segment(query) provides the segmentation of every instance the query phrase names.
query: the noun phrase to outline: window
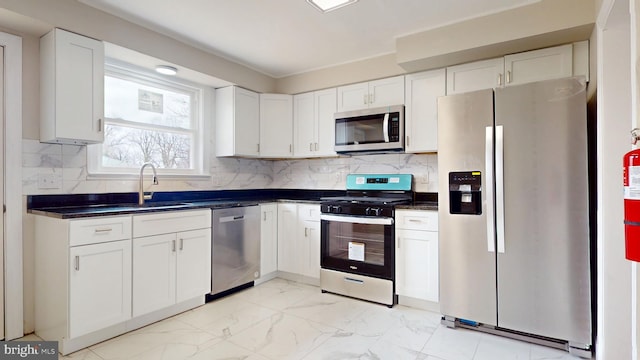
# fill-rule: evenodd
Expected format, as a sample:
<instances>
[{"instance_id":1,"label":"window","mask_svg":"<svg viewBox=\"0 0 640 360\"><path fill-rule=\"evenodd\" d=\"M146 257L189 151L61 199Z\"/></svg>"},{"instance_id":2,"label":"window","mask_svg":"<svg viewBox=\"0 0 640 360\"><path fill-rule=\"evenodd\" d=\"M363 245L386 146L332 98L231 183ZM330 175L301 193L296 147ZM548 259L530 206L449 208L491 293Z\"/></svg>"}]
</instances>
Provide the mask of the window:
<instances>
[{"instance_id":1,"label":"window","mask_svg":"<svg viewBox=\"0 0 640 360\"><path fill-rule=\"evenodd\" d=\"M203 159L205 138L203 137L202 102L204 88L178 81L168 81L141 71L109 64L105 67L104 120L104 144L89 146L89 169L92 174L135 174L146 161L155 165L159 173L181 175L204 175Z\"/></svg>"}]
</instances>

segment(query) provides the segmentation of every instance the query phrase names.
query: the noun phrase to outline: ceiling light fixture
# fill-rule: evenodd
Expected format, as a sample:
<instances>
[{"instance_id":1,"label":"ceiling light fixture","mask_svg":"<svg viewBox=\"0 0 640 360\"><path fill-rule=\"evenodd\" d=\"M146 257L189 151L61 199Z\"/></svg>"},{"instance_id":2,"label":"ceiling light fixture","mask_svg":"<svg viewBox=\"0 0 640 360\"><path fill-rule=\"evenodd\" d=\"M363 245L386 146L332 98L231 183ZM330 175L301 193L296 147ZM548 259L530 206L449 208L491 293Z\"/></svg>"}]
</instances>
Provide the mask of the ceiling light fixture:
<instances>
[{"instance_id":1,"label":"ceiling light fixture","mask_svg":"<svg viewBox=\"0 0 640 360\"><path fill-rule=\"evenodd\" d=\"M157 65L155 69L158 73L166 75L176 75L178 70L178 69L172 66L164 65Z\"/></svg>"},{"instance_id":2,"label":"ceiling light fixture","mask_svg":"<svg viewBox=\"0 0 640 360\"><path fill-rule=\"evenodd\" d=\"M308 0L306 1L320 11L324 13L352 4L359 0Z\"/></svg>"}]
</instances>

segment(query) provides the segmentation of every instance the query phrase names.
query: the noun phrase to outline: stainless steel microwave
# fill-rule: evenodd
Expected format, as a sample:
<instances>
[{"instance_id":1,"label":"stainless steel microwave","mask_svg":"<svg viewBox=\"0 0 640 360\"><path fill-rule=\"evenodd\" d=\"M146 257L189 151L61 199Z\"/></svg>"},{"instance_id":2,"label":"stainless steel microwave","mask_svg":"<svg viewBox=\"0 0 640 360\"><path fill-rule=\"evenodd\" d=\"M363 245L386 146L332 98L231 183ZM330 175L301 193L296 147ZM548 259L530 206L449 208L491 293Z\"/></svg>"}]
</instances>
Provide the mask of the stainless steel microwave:
<instances>
[{"instance_id":1,"label":"stainless steel microwave","mask_svg":"<svg viewBox=\"0 0 640 360\"><path fill-rule=\"evenodd\" d=\"M335 119L335 145L334 150L339 153L382 151L404 151L404 105L397 105L384 107L336 113L334 117Z\"/></svg>"}]
</instances>

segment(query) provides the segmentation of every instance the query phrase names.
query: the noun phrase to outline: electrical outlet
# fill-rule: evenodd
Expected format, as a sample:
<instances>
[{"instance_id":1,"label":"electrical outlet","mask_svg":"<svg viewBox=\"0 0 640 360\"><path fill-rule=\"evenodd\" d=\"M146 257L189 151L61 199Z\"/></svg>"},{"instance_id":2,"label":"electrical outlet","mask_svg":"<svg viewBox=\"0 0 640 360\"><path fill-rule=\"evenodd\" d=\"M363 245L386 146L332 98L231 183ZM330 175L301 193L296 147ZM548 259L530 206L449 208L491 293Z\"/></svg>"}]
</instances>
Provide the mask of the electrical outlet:
<instances>
[{"instance_id":1,"label":"electrical outlet","mask_svg":"<svg viewBox=\"0 0 640 360\"><path fill-rule=\"evenodd\" d=\"M38 174L38 189L59 189L61 186L60 180L58 176L54 174Z\"/></svg>"}]
</instances>

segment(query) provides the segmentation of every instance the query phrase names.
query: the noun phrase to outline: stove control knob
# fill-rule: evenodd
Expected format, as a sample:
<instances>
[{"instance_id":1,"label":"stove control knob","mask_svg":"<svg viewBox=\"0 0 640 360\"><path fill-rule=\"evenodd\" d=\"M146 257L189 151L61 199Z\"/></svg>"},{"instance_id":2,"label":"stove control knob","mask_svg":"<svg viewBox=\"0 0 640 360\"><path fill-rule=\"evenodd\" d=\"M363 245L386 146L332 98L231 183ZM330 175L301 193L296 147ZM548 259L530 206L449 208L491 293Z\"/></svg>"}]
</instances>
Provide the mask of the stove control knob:
<instances>
[{"instance_id":1,"label":"stove control knob","mask_svg":"<svg viewBox=\"0 0 640 360\"><path fill-rule=\"evenodd\" d=\"M365 215L371 215L371 211L373 210L369 207L368 206L365 210Z\"/></svg>"},{"instance_id":2,"label":"stove control knob","mask_svg":"<svg viewBox=\"0 0 640 360\"><path fill-rule=\"evenodd\" d=\"M381 216L382 209L378 208L368 208L367 211L367 215Z\"/></svg>"},{"instance_id":3,"label":"stove control knob","mask_svg":"<svg viewBox=\"0 0 640 360\"><path fill-rule=\"evenodd\" d=\"M339 213L338 214L342 212L342 210L341 206L338 205L333 207L333 211L331 212L335 213Z\"/></svg>"}]
</instances>

